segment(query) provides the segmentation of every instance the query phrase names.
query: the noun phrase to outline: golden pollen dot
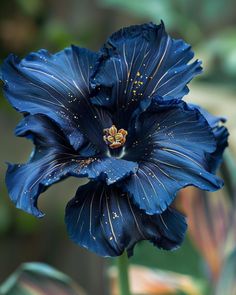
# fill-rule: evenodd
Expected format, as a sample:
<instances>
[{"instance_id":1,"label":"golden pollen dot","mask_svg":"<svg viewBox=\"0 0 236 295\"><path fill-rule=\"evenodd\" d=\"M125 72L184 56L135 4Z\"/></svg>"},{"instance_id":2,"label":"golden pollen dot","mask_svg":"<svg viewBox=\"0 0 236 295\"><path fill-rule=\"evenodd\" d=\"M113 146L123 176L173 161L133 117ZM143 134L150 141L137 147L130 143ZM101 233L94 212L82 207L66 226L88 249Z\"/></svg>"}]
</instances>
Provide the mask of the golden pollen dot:
<instances>
[{"instance_id":1,"label":"golden pollen dot","mask_svg":"<svg viewBox=\"0 0 236 295\"><path fill-rule=\"evenodd\" d=\"M125 144L126 140L126 137L128 133L126 130L122 129L120 129L118 130L115 125L113 125L109 128L107 128L103 130L104 134L103 139L110 148L113 149L121 147Z\"/></svg>"}]
</instances>

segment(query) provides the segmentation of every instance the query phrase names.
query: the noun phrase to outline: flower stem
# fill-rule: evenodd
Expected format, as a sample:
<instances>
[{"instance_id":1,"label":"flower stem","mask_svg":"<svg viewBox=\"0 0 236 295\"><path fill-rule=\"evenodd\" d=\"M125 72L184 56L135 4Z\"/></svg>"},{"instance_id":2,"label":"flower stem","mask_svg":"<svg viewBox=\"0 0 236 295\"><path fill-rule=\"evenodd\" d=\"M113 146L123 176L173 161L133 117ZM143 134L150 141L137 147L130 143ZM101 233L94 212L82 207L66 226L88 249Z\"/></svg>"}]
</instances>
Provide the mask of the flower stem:
<instances>
[{"instance_id":1,"label":"flower stem","mask_svg":"<svg viewBox=\"0 0 236 295\"><path fill-rule=\"evenodd\" d=\"M118 276L119 295L131 295L130 290L129 278L128 271L128 260L127 253L125 252L120 256L119 256L117 260Z\"/></svg>"}]
</instances>

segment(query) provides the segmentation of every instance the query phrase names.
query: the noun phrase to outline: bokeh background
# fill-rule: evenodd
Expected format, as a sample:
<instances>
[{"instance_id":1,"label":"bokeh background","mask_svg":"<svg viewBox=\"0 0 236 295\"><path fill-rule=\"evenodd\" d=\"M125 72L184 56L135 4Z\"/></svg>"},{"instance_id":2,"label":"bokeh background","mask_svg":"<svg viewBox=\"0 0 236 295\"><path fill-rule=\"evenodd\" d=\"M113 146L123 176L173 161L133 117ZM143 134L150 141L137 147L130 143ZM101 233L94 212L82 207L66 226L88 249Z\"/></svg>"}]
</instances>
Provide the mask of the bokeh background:
<instances>
[{"instance_id":1,"label":"bokeh background","mask_svg":"<svg viewBox=\"0 0 236 295\"><path fill-rule=\"evenodd\" d=\"M135 294L179 294L206 295L215 294L236 295L236 212L235 208L236 176L235 160L236 156L236 2L231 0L68 0L1 0L0 9L0 62L11 52L23 57L29 52L44 48L54 53L72 44L98 50L110 34L121 27L152 21L158 23L163 19L169 33L176 38L182 38L192 45L197 57L203 61L204 73L190 85L191 92L186 99L199 103L215 114L220 114L228 118L228 125L230 132L230 147L227 152L220 172L226 183L225 190L212 194L205 194L193 189L183 190L177 200L176 205L188 215L190 226L189 233L181 249L173 252L158 251L150 243L142 242L136 248L134 257L129 260L132 264L132 282ZM68 239L64 223L64 209L67 202L74 194L81 180L69 179L49 189L40 197L40 207L46 214L45 218L38 220L16 209L9 200L4 181L6 162L23 162L27 160L32 148L31 142L15 137L13 131L20 117L3 98L1 91L0 106L0 282L4 281L22 262L38 261L47 263L70 275L90 295L102 295L115 294L115 270L106 271L112 262L98 257L76 246Z\"/></svg>"}]
</instances>

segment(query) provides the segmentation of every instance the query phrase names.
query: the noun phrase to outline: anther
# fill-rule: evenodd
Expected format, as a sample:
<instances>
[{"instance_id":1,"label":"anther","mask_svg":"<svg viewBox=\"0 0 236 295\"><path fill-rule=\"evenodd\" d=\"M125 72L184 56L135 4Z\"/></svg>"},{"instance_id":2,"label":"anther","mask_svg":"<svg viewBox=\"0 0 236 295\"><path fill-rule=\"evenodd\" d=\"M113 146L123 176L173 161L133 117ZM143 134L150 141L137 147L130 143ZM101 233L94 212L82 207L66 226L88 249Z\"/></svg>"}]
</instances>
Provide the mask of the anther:
<instances>
[{"instance_id":1,"label":"anther","mask_svg":"<svg viewBox=\"0 0 236 295\"><path fill-rule=\"evenodd\" d=\"M117 129L115 125L113 125L109 128L107 128L103 130L104 134L103 139L106 143L111 149L115 149L121 147L125 144L126 140L126 137L128 133L126 130L122 129L117 130Z\"/></svg>"}]
</instances>

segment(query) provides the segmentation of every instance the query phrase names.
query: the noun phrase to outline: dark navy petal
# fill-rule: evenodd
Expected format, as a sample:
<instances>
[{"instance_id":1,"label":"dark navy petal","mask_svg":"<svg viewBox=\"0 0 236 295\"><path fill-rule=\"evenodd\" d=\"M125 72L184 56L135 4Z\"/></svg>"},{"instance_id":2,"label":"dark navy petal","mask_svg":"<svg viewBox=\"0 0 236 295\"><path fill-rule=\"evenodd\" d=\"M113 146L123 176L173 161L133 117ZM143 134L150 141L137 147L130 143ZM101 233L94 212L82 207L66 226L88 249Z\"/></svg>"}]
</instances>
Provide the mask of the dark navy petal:
<instances>
[{"instance_id":1,"label":"dark navy petal","mask_svg":"<svg viewBox=\"0 0 236 295\"><path fill-rule=\"evenodd\" d=\"M6 176L6 183L11 200L15 203L16 207L21 209L38 217L42 217L43 213L37 208L37 201L39 194L46 190L47 187L67 176L67 174L79 165L75 162L71 162L71 149L63 134L57 126L45 116L35 115L25 117L17 127L16 130L16 135L21 136L25 136L30 139L32 139L36 147L30 158L29 163L15 165L9 164Z\"/></svg>"},{"instance_id":2,"label":"dark navy petal","mask_svg":"<svg viewBox=\"0 0 236 295\"><path fill-rule=\"evenodd\" d=\"M84 162L86 164L81 163L82 167L79 172L80 175L91 179L102 180L106 181L107 184L110 185L123 179L133 174L138 170L138 166L137 162L129 161L124 160L115 158L105 157L93 157L85 159Z\"/></svg>"},{"instance_id":3,"label":"dark navy petal","mask_svg":"<svg viewBox=\"0 0 236 295\"><path fill-rule=\"evenodd\" d=\"M228 139L229 133L227 129L223 126L219 126L215 128L214 129L214 133L217 143L217 147L215 152L209 155L209 160L208 158L210 170L213 173L215 173L219 167L222 162L223 158L223 153L225 149L228 145Z\"/></svg>"},{"instance_id":4,"label":"dark navy petal","mask_svg":"<svg viewBox=\"0 0 236 295\"><path fill-rule=\"evenodd\" d=\"M32 115L24 118L20 124L16 127L16 135L26 137L32 139L36 147L28 163L16 165L9 164L6 176L6 182L11 200L15 203L17 207L40 218L43 214L37 207L37 200L39 195L51 185L68 176L85 177L93 179L100 179L104 180L109 184L113 183L133 173L137 170L137 163L120 159L111 158L94 155L94 150L89 147L82 147L82 154L72 148L62 132L55 123L51 121L48 117L40 115ZM86 150L86 157L84 154Z\"/></svg>"},{"instance_id":5,"label":"dark navy petal","mask_svg":"<svg viewBox=\"0 0 236 295\"><path fill-rule=\"evenodd\" d=\"M90 73L97 58L97 54L85 49L73 46L55 54L51 54L45 50L41 50L35 53L31 53L20 61L16 56L10 55L4 62L2 68L2 79L4 83L5 96L14 107L21 112L33 114L45 114L59 124L76 150L83 142L83 137L80 130L87 134L91 135L97 144L95 135L102 132L103 129L111 126L111 123L106 112L92 106L89 101L90 90L89 81ZM84 117L86 113L86 123ZM85 127L87 132L83 131ZM91 125L93 122L93 130Z\"/></svg>"},{"instance_id":6,"label":"dark navy petal","mask_svg":"<svg viewBox=\"0 0 236 295\"><path fill-rule=\"evenodd\" d=\"M227 121L225 117L221 117L210 114L207 110L203 108L198 105L190 103L189 102L188 106L193 109L197 109L205 118L211 127L214 128L218 126L220 122L223 123L225 123Z\"/></svg>"},{"instance_id":7,"label":"dark navy petal","mask_svg":"<svg viewBox=\"0 0 236 295\"><path fill-rule=\"evenodd\" d=\"M218 177L211 173L209 158L216 150L216 144L215 137L210 126L198 110L188 107L184 101L166 101L168 102L157 101L150 106L150 110L142 114L139 119L136 137L133 142L126 150L125 159L134 161L138 159L139 167L138 172L120 184L124 190L129 192L134 201L140 208L145 210L148 214L161 213L171 204L175 197L178 190L187 186L192 185L205 190L213 191L218 189L224 184Z\"/></svg>"},{"instance_id":8,"label":"dark navy petal","mask_svg":"<svg viewBox=\"0 0 236 295\"><path fill-rule=\"evenodd\" d=\"M76 243L102 256L120 256L126 249L129 255L133 255L133 248L138 241L145 240L150 241L159 248L170 250L179 247L183 240L187 226L184 216L173 209L170 208L160 215L147 215L131 203L127 194L123 194L119 189L113 186L107 186L97 182L91 182L83 186L79 187L75 197L67 204L65 220L70 238Z\"/></svg>"},{"instance_id":9,"label":"dark navy petal","mask_svg":"<svg viewBox=\"0 0 236 295\"><path fill-rule=\"evenodd\" d=\"M205 118L211 127L216 139L217 147L214 153L210 154L209 157L209 168L212 173L215 173L218 168L220 165L223 159L223 153L225 149L228 145L228 139L229 133L227 129L221 124L226 122L226 118L222 117L215 116L211 114L206 110L197 105L191 104L189 105L194 109L198 109L200 112Z\"/></svg>"},{"instance_id":10,"label":"dark navy petal","mask_svg":"<svg viewBox=\"0 0 236 295\"><path fill-rule=\"evenodd\" d=\"M92 82L95 87L99 87L100 91L97 96L92 99L95 104L106 106L116 113L118 124L125 113L128 114L134 109L141 99L158 95L166 99L173 98L182 98L188 91L186 84L197 74L201 72L200 62L196 61L189 64L194 55L190 46L183 41L170 38L165 31L164 24L156 25L151 23L147 24L134 26L122 29L111 36L106 43L102 51L102 55L94 73Z\"/></svg>"}]
</instances>

